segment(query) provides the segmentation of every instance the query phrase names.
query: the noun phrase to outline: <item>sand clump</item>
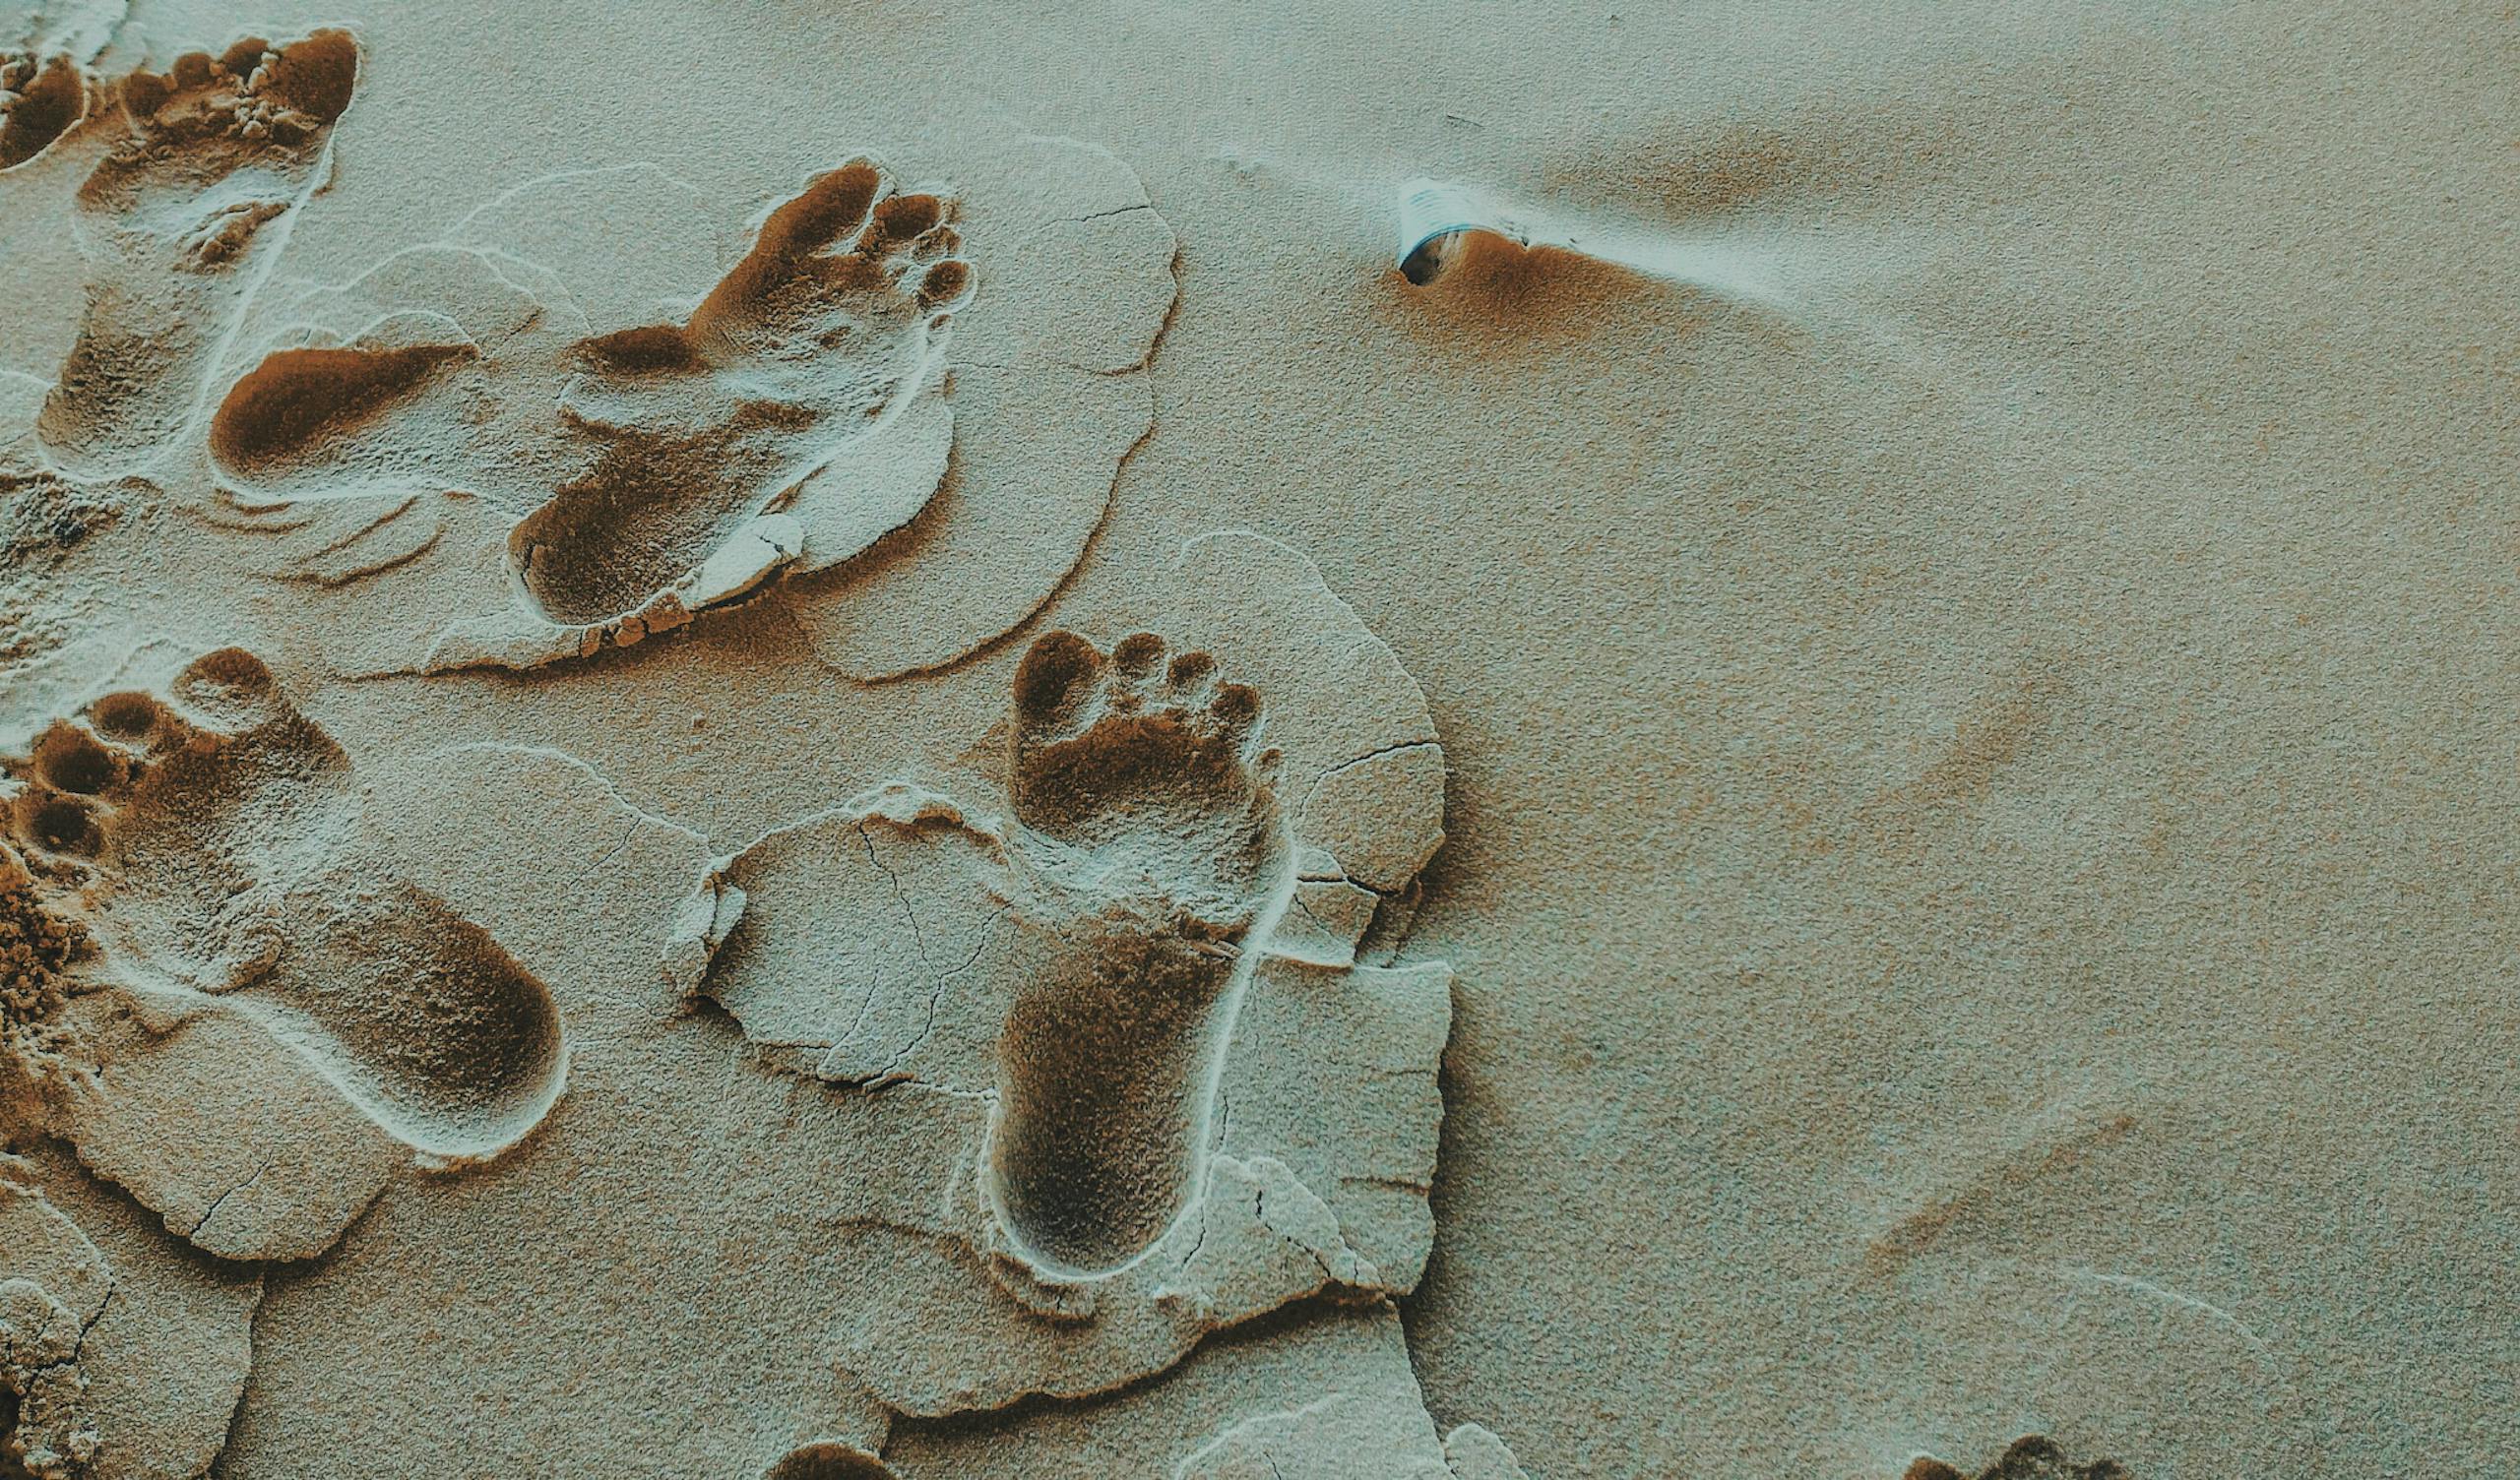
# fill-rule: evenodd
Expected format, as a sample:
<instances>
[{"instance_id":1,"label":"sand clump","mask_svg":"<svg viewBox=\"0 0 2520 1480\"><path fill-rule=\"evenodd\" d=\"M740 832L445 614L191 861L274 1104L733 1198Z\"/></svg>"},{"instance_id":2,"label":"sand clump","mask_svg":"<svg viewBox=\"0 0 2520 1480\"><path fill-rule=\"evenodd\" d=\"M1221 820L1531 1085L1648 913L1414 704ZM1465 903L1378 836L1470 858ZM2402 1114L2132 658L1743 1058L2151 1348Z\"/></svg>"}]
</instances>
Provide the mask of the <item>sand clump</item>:
<instances>
[{"instance_id":1,"label":"sand clump","mask_svg":"<svg viewBox=\"0 0 2520 1480\"><path fill-rule=\"evenodd\" d=\"M5 844L0 844L0 1147L11 1143L20 1130L36 1123L35 1099L42 1079L65 1058L75 1058L76 1047L61 1019L75 986L75 968L94 954L93 942L78 921L47 910L38 899L20 857Z\"/></svg>"}]
</instances>

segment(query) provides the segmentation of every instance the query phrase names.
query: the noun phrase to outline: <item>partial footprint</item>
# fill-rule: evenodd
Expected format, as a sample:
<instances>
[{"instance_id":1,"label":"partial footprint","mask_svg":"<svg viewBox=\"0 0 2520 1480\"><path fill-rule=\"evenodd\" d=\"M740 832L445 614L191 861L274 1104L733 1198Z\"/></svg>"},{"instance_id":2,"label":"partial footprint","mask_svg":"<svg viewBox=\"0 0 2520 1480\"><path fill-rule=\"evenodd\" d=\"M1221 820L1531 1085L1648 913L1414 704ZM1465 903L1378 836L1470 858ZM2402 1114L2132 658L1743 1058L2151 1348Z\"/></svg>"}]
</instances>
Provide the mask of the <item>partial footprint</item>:
<instances>
[{"instance_id":1,"label":"partial footprint","mask_svg":"<svg viewBox=\"0 0 2520 1480\"><path fill-rule=\"evenodd\" d=\"M517 1141L544 1118L565 1079L564 1046L557 1014L548 991L479 927L455 915L444 903L407 885L355 894L352 881L329 875L292 896L283 915L284 951L270 975L250 992L274 1031L325 1068L338 1086L393 1137L442 1162L487 1159Z\"/></svg>"},{"instance_id":2,"label":"partial footprint","mask_svg":"<svg viewBox=\"0 0 2520 1480\"><path fill-rule=\"evenodd\" d=\"M26 761L6 768L17 783L9 804L11 831L60 898L70 899L122 972L155 986L220 993L253 982L279 957L279 907L289 884L312 871L344 837L353 816L348 762L331 738L288 704L260 660L231 648L189 663L159 694L138 687L108 694L39 733Z\"/></svg>"},{"instance_id":3,"label":"partial footprint","mask_svg":"<svg viewBox=\"0 0 2520 1480\"><path fill-rule=\"evenodd\" d=\"M2082 1465L2072 1460L2060 1447L2043 1436L2032 1435L2016 1441L1995 1463L1984 1470L1977 1480L2127 1480L2128 1472L2116 1462L2105 1459ZM1945 1462L1930 1457L1918 1459L1907 1471L1903 1480L1967 1480L1963 1472Z\"/></svg>"},{"instance_id":4,"label":"partial footprint","mask_svg":"<svg viewBox=\"0 0 2520 1480\"><path fill-rule=\"evenodd\" d=\"M1075 633L1053 632L1035 643L1016 673L1012 805L1020 825L1009 840L1070 915L1053 933L1063 948L1018 988L999 1046L999 1107L991 1143L991 1189L1010 1232L1044 1263L1075 1272L1112 1268L1154 1244L1193 1196L1222 1049L1257 952L1246 950L1285 904L1292 880L1286 832L1256 740L1261 702L1249 687L1217 681L1215 660L1197 651L1169 659L1160 637L1137 633L1103 654Z\"/></svg>"},{"instance_id":5,"label":"partial footprint","mask_svg":"<svg viewBox=\"0 0 2520 1480\"><path fill-rule=\"evenodd\" d=\"M540 1121L561 1090L566 1060L551 995L484 933L421 891L374 876L353 853L359 811L346 757L251 653L232 648L198 658L160 682L115 687L40 732L25 757L0 762L0 808L23 856L33 903L94 943L68 992L67 1033L95 1049L96 1068L52 1079L61 1130L89 1161L213 1252L315 1252L372 1193L382 1174L378 1133L440 1164L485 1159L513 1144ZM304 1154L302 1198L254 1169ZM237 1183L226 1145L264 1142ZM267 1212L226 1196L250 1182L275 1203ZM264 1063L260 1044L278 1044L300 1068ZM365 1120L343 1124L326 1097L346 1100ZM173 1126L161 1119L170 1099L189 1103Z\"/></svg>"},{"instance_id":6,"label":"partial footprint","mask_svg":"<svg viewBox=\"0 0 2520 1480\"><path fill-rule=\"evenodd\" d=\"M61 465L92 476L137 471L173 451L204 391L204 382L284 236L289 216L325 179L332 126L350 102L358 66L356 44L346 31L324 30L277 48L258 36L240 40L216 57L198 51L178 58L166 74L138 73L124 82L121 99L132 131L78 191L77 230L89 265L89 300L78 338L39 419L40 434Z\"/></svg>"},{"instance_id":7,"label":"partial footprint","mask_svg":"<svg viewBox=\"0 0 2520 1480\"><path fill-rule=\"evenodd\" d=\"M523 585L551 622L584 626L629 615L697 575L719 551L853 439L870 433L929 381L939 367L934 332L969 295L973 279L946 201L929 194L899 194L876 163L861 158L819 176L767 218L751 251L683 322L609 333L583 345L586 374L563 399L562 415L593 441L593 464L517 528L511 548Z\"/></svg>"},{"instance_id":8,"label":"partial footprint","mask_svg":"<svg viewBox=\"0 0 2520 1480\"><path fill-rule=\"evenodd\" d=\"M33 159L85 116L87 109L87 84L82 70L69 56L57 53L41 56L30 51L0 51L0 170L13 168Z\"/></svg>"},{"instance_id":9,"label":"partial footprint","mask_svg":"<svg viewBox=\"0 0 2520 1480\"><path fill-rule=\"evenodd\" d=\"M220 466L256 482L280 480L312 459L311 454L349 441L391 409L418 395L442 366L467 357L469 345L420 343L397 346L310 347L274 353L225 395L211 423L211 449Z\"/></svg>"}]
</instances>

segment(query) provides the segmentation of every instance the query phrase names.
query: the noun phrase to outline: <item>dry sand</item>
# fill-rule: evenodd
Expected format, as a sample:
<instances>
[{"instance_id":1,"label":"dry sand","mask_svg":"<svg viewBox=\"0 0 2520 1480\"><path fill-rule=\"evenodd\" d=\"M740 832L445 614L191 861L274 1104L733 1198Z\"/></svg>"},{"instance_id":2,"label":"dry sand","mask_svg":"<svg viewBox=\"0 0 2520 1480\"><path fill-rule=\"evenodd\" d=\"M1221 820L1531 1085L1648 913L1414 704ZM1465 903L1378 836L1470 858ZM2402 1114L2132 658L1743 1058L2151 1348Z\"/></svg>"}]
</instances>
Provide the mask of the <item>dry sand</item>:
<instances>
[{"instance_id":1,"label":"dry sand","mask_svg":"<svg viewBox=\"0 0 2520 1480\"><path fill-rule=\"evenodd\" d=\"M2520 28L2494 7L1084 5L299 3L19 0L0 26L0 1476L1418 1479L2069 1480L2504 1474L2520 1447ZM1399 273L1406 193L1449 235Z\"/></svg>"}]
</instances>

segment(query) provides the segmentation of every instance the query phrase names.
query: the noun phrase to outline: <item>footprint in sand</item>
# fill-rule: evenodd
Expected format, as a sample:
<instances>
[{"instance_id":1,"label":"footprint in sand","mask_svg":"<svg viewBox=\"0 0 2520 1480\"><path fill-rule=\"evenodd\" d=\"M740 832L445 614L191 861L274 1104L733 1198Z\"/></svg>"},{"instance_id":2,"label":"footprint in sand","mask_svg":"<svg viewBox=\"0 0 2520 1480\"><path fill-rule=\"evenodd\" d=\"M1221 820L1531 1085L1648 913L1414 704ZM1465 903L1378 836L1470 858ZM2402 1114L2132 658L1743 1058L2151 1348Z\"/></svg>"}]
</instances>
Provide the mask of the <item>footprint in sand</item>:
<instances>
[{"instance_id":1,"label":"footprint in sand","mask_svg":"<svg viewBox=\"0 0 2520 1480\"><path fill-rule=\"evenodd\" d=\"M939 366L933 333L968 297L973 280L947 202L930 194L898 194L880 166L861 158L818 176L766 220L751 251L683 322L620 331L583 344L587 373L562 397L561 415L591 442L592 465L520 525L510 546L523 585L553 623L582 626L630 615L695 575L768 507L922 387Z\"/></svg>"},{"instance_id":2,"label":"footprint in sand","mask_svg":"<svg viewBox=\"0 0 2520 1480\"><path fill-rule=\"evenodd\" d=\"M122 101L131 131L77 192L76 229L89 266L88 303L77 339L38 420L41 438L64 468L94 477L137 471L175 450L211 368L282 242L289 216L326 178L332 126L350 102L358 66L357 47L347 32L327 29L278 47L257 36L238 41L216 57L199 51L179 57L166 74L137 73L122 84Z\"/></svg>"},{"instance_id":3,"label":"footprint in sand","mask_svg":"<svg viewBox=\"0 0 2520 1480\"><path fill-rule=\"evenodd\" d=\"M214 1074L201 1049L259 1039L280 1045L390 1140L442 1163L494 1156L536 1125L560 1091L565 1052L550 993L481 931L427 894L345 861L358 826L348 759L323 729L299 711L253 654L230 648L191 661L160 685L116 688L42 730L23 758L0 759L0 805L35 905L94 944L73 977L61 1041L129 1040L82 1075L78 1051L60 1050L72 1072L51 1076L65 1134L91 1163L187 1230L167 1204L200 1202L191 1169L168 1164L145 1107L152 1076L171 1086ZM242 1064L215 1101L193 1101L179 1138L251 1140L275 1105Z\"/></svg>"},{"instance_id":4,"label":"footprint in sand","mask_svg":"<svg viewBox=\"0 0 2520 1480\"><path fill-rule=\"evenodd\" d=\"M0 171L31 161L84 117L88 106L86 81L78 65L65 54L38 55L32 51L0 51Z\"/></svg>"},{"instance_id":5,"label":"footprint in sand","mask_svg":"<svg viewBox=\"0 0 2520 1480\"><path fill-rule=\"evenodd\" d=\"M889 1231L866 1253L881 1287L834 1358L889 1411L929 1417L1000 1408L1034 1394L1084 1397L1162 1372L1210 1335L1310 1296L1376 1299L1415 1288L1433 1244L1428 1200L1443 1105L1436 1074L1450 1022L1451 969L1439 961L1399 962L1419 872L1442 839L1443 755L1418 684L1294 550L1231 530L1186 541L1175 568L1013 654L1005 737L949 765L957 793L1008 798L997 816L903 780L779 827L708 866L675 914L662 964L669 983L725 1010L772 1067L852 1088L904 1148L881 1183L835 1194L853 1225ZM861 1427L834 1435L867 1449L877 1436Z\"/></svg>"},{"instance_id":6,"label":"footprint in sand","mask_svg":"<svg viewBox=\"0 0 2520 1480\"><path fill-rule=\"evenodd\" d=\"M1035 909L1065 917L1048 932L1058 946L1017 989L999 1044L998 1113L991 1140L990 1190L1008 1229L1037 1260L1072 1271L1113 1268L1153 1245L1191 1199L1217 1072L1235 1003L1257 956L1245 947L1285 905L1292 880L1286 830L1269 777L1273 758L1255 752L1262 705L1252 688L1217 679L1215 659L1196 651L1167 659L1164 640L1145 632L1120 640L1107 657L1075 633L1051 632L1030 648L1016 674L1010 855L1036 881Z\"/></svg>"}]
</instances>

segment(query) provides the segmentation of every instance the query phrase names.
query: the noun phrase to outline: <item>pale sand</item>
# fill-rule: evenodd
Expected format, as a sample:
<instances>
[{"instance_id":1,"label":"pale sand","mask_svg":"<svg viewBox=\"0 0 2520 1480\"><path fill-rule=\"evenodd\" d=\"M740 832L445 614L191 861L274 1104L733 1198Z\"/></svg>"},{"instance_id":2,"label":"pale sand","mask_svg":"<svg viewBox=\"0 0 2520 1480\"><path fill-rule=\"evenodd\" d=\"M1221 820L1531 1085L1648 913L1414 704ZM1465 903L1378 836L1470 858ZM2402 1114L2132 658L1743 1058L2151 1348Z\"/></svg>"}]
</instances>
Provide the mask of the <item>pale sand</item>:
<instances>
[{"instance_id":1,"label":"pale sand","mask_svg":"<svg viewBox=\"0 0 2520 1480\"><path fill-rule=\"evenodd\" d=\"M1141 1476L1179 1480L2497 1475L2516 1448L2520 887L2520 32L2492 9L1093 7L309 5L22 0L1 14L0 687L0 1472L112 1476ZM1405 184L1452 183L1529 246L1462 236L1423 287L1395 272Z\"/></svg>"}]
</instances>

